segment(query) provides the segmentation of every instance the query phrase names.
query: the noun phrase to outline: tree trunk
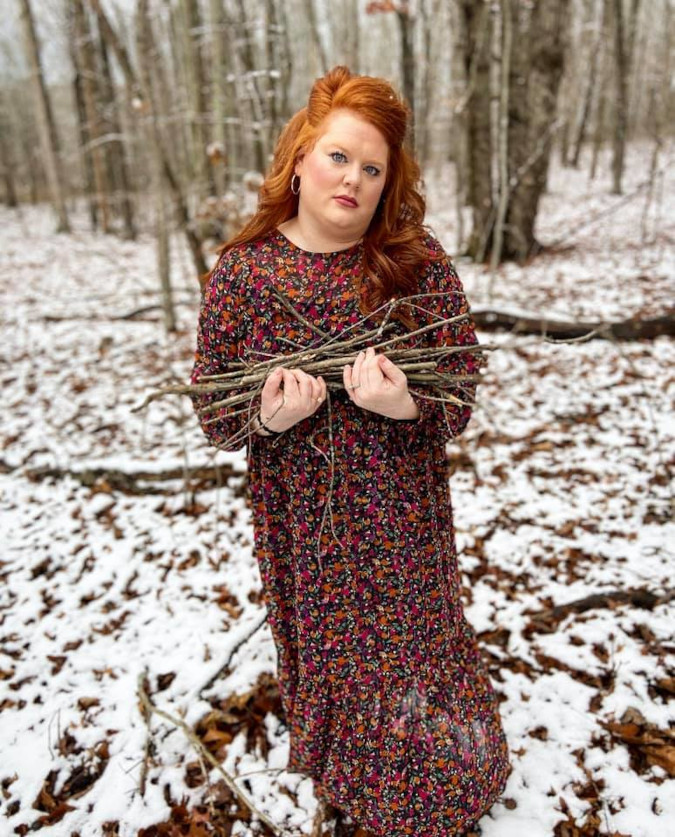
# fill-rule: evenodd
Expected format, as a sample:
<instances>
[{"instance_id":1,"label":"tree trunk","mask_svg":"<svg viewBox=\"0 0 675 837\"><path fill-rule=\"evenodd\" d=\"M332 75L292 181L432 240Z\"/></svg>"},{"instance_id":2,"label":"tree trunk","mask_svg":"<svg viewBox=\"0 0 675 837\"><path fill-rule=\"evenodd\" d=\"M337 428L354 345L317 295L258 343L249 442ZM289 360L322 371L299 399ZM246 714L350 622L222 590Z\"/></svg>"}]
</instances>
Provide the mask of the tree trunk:
<instances>
[{"instance_id":1,"label":"tree trunk","mask_svg":"<svg viewBox=\"0 0 675 837\"><path fill-rule=\"evenodd\" d=\"M416 113L416 156L424 170L430 160L431 148L431 132L429 126L429 113L432 93L434 69L434 62L432 56L432 31L439 14L439 4L436 0L430 14L425 0L421 0L418 8L421 33L423 44L423 60L420 68L419 81L415 105Z\"/></svg>"},{"instance_id":2,"label":"tree trunk","mask_svg":"<svg viewBox=\"0 0 675 837\"><path fill-rule=\"evenodd\" d=\"M158 266L164 321L167 332L175 332L176 325L175 310L170 281L167 222L164 199L166 168L166 160L162 161L162 144L155 105L155 83L152 63L157 57L148 6L149 0L139 0L137 8L138 23L137 40L137 51L143 88L148 98L151 110L151 116L147 124L146 133L151 171L151 181L156 203L156 231L158 251Z\"/></svg>"},{"instance_id":3,"label":"tree trunk","mask_svg":"<svg viewBox=\"0 0 675 837\"><path fill-rule=\"evenodd\" d=\"M104 133L97 100L97 72L95 51L88 16L83 4L83 0L72 0L72 6L75 34L75 47L79 57L78 61L82 71L82 89L87 122L88 143L84 153L91 155L97 208L102 230L107 233L111 230L108 200L109 187L105 165L104 149L100 140Z\"/></svg>"},{"instance_id":4,"label":"tree trunk","mask_svg":"<svg viewBox=\"0 0 675 837\"><path fill-rule=\"evenodd\" d=\"M596 0L590 0L588 22L595 24L595 31L591 39L588 76L584 87L580 112L575 128L574 147L570 161L571 166L578 168L582 149L587 133L597 78L599 59L602 49L603 19L603 3L598 4Z\"/></svg>"},{"instance_id":5,"label":"tree trunk","mask_svg":"<svg viewBox=\"0 0 675 837\"><path fill-rule=\"evenodd\" d=\"M82 72L79 52L77 48L74 21L70 19L68 29L70 55L74 71L73 79L74 95L77 115L81 165L91 227L95 231L98 227L98 216L94 175L91 156L87 151L91 139L89 133L84 96ZM68 11L72 15L72 6Z\"/></svg>"},{"instance_id":6,"label":"tree trunk","mask_svg":"<svg viewBox=\"0 0 675 837\"><path fill-rule=\"evenodd\" d=\"M65 203L65 183L60 156L58 136L41 64L39 47L30 0L20 0L22 22L27 56L35 99L43 160L46 171L53 203L58 219L58 232L70 232L70 226Z\"/></svg>"},{"instance_id":7,"label":"tree trunk","mask_svg":"<svg viewBox=\"0 0 675 837\"><path fill-rule=\"evenodd\" d=\"M96 17L98 49L100 54L102 71L101 84L99 89L105 129L111 138L108 148L109 180L114 190L114 209L123 219L125 238L132 240L136 238L136 230L134 218L134 207L131 198L132 191L126 156L126 146L122 132L109 58L107 42L103 35L98 17Z\"/></svg>"},{"instance_id":8,"label":"tree trunk","mask_svg":"<svg viewBox=\"0 0 675 837\"><path fill-rule=\"evenodd\" d=\"M9 208L16 208L18 205L18 201L14 178L15 164L12 151L12 144L11 129L5 97L0 90L0 165L2 168L2 178L4 182L4 195L5 205Z\"/></svg>"},{"instance_id":9,"label":"tree trunk","mask_svg":"<svg viewBox=\"0 0 675 837\"><path fill-rule=\"evenodd\" d=\"M329 69L327 49L323 42L319 29L314 0L304 0L304 7L318 58L321 75L325 74Z\"/></svg>"},{"instance_id":10,"label":"tree trunk","mask_svg":"<svg viewBox=\"0 0 675 837\"><path fill-rule=\"evenodd\" d=\"M501 259L503 241L504 225L509 198L509 180L508 161L509 157L508 138L509 95L510 91L510 67L512 52L512 23L511 0L500 0L501 22L500 54L501 74L498 129L499 190L496 221L491 256L491 273L488 291L488 299L492 299L494 279L497 267Z\"/></svg>"},{"instance_id":11,"label":"tree trunk","mask_svg":"<svg viewBox=\"0 0 675 837\"><path fill-rule=\"evenodd\" d=\"M181 0L183 23L182 31L184 36L184 55L186 63L186 72L188 83L188 94L190 121L192 164L196 179L194 183L196 196L198 203L209 194L213 196L216 192L215 182L207 154L207 149L210 139L210 131L206 120L208 108L207 104L208 98L205 72L202 57L201 34L202 22L198 0Z\"/></svg>"},{"instance_id":12,"label":"tree trunk","mask_svg":"<svg viewBox=\"0 0 675 837\"><path fill-rule=\"evenodd\" d=\"M267 110L263 102L256 76L257 69L245 4L242 0L236 0L238 11L239 38L240 48L234 52L240 63L241 72L237 73L241 87L238 97L239 102L245 102L247 113L244 122L250 133L250 140L249 147L252 151L252 156L249 156L249 167L254 167L260 172L264 172L267 167L267 159L268 151L262 131L262 126Z\"/></svg>"},{"instance_id":13,"label":"tree trunk","mask_svg":"<svg viewBox=\"0 0 675 837\"><path fill-rule=\"evenodd\" d=\"M556 120L557 96L564 63L564 50L568 27L570 0L541 0L536 4L511 3L513 45L509 83L508 175L509 191L501 258L523 261L540 248L534 237L534 227L539 201L545 187L553 135L559 124ZM483 20L488 13L488 4L482 0L462 0L463 21L468 36L465 41L465 61L470 90L468 97L469 120L470 180L469 197L473 213L473 227L468 253L481 262L492 248L495 223L497 216L497 196L494 188L496 151L491 112L490 62L487 47L493 41L492 20Z\"/></svg>"},{"instance_id":14,"label":"tree trunk","mask_svg":"<svg viewBox=\"0 0 675 837\"><path fill-rule=\"evenodd\" d=\"M603 13L601 29L602 34L599 75L599 81L596 91L596 98L592 156L590 172L589 176L591 181L595 179L602 145L605 139L605 127L607 115L607 105L609 98L608 89L611 79L610 63L611 59L607 45L611 38L610 11L609 0L603 0Z\"/></svg>"},{"instance_id":15,"label":"tree trunk","mask_svg":"<svg viewBox=\"0 0 675 837\"><path fill-rule=\"evenodd\" d=\"M222 157L218 162L214 170L217 193L222 194L228 185L228 173L235 154L235 147L228 142L227 118L231 112L228 106L226 53L225 42L227 34L224 10L222 0L210 0L209 5L210 34L211 38L211 57L213 81L211 92L212 96L213 118L214 123L213 132L213 138L221 151Z\"/></svg>"},{"instance_id":16,"label":"tree trunk","mask_svg":"<svg viewBox=\"0 0 675 837\"><path fill-rule=\"evenodd\" d=\"M359 0L348 0L345 15L344 40L342 52L345 56L348 67L355 73L360 73L360 37L359 14Z\"/></svg>"},{"instance_id":17,"label":"tree trunk","mask_svg":"<svg viewBox=\"0 0 675 837\"><path fill-rule=\"evenodd\" d=\"M521 57L513 62L510 92L509 147L509 178L513 185L506 216L503 256L523 261L541 248L534 236L534 227L540 198L545 188L553 137L556 126L557 94L564 67L564 55L569 22L570 0L541 0L532 9L529 25L521 18L521 3L512 3L515 56ZM522 64L522 57L526 55L528 63Z\"/></svg>"},{"instance_id":18,"label":"tree trunk","mask_svg":"<svg viewBox=\"0 0 675 837\"><path fill-rule=\"evenodd\" d=\"M409 2L406 0L397 7L396 14L399 27L401 54L402 82L402 92L411 110L412 117L410 123L408 138L409 147L413 150L416 146L415 136L417 112L416 107L415 84L414 26L414 20Z\"/></svg>"},{"instance_id":19,"label":"tree trunk","mask_svg":"<svg viewBox=\"0 0 675 837\"><path fill-rule=\"evenodd\" d=\"M292 115L289 105L289 92L293 65L292 56L292 49L289 31L288 9L285 0L279 0L277 11L279 28L280 54L280 66L281 76L278 87L280 98L279 111L283 125ZM358 32L354 34L356 47L358 53ZM358 30L358 9L356 9L355 24ZM354 4L359 0L352 0Z\"/></svg>"},{"instance_id":20,"label":"tree trunk","mask_svg":"<svg viewBox=\"0 0 675 837\"><path fill-rule=\"evenodd\" d=\"M462 0L460 11L462 16L465 72L467 83L467 130L468 166L467 198L472 210L472 228L466 252L481 262L487 250L492 222L493 197L491 160L492 152L490 133L490 63L489 46L491 42L492 24L487 3L482 0Z\"/></svg>"},{"instance_id":21,"label":"tree trunk","mask_svg":"<svg viewBox=\"0 0 675 837\"><path fill-rule=\"evenodd\" d=\"M622 194L622 183L627 135L629 98L629 84L635 36L636 22L640 0L632 0L629 20L625 21L623 0L612 0L614 44L616 93L612 172L613 176L613 194Z\"/></svg>"}]
</instances>

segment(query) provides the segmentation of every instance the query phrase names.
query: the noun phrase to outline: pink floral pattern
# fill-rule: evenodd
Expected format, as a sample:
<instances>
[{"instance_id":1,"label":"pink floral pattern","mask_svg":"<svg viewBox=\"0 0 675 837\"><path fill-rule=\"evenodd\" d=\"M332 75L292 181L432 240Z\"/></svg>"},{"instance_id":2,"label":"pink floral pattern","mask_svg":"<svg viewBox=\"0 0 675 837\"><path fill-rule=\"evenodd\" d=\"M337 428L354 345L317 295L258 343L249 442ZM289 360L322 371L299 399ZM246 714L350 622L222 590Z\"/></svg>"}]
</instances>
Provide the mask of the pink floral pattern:
<instances>
[{"instance_id":1,"label":"pink floral pattern","mask_svg":"<svg viewBox=\"0 0 675 837\"><path fill-rule=\"evenodd\" d=\"M417 420L394 420L355 406L343 389L329 391L330 403L277 437L257 436L231 443L251 416L221 408L216 422L201 424L211 444L230 451L246 445L256 550L271 630L276 644L282 702L290 733L289 769L312 776L317 793L376 835L442 837L462 834L486 812L503 791L511 764L496 697L474 636L462 609L445 445L464 430L472 407L432 401L411 386L421 414ZM336 253L311 253L298 248L276 230L260 241L225 252L206 289L201 308L193 379L230 370L233 360L255 362L319 343L325 338L293 319L270 290L278 287L305 318L331 336L343 339L368 330L357 307L356 281L360 274L361 244ZM461 284L446 254L441 260L429 260L419 275L419 293L438 294L420 301L433 314L421 314L422 323L468 311ZM478 342L469 317L410 339L406 345L474 345ZM480 366L480 353L461 352L444 356L436 368L451 374L476 374ZM475 384L456 389L462 401L472 401ZM196 409L210 404L216 395L192 396ZM430 252L441 246L429 235ZM399 322L394 333L408 334ZM250 404L252 416L260 404Z\"/></svg>"}]
</instances>

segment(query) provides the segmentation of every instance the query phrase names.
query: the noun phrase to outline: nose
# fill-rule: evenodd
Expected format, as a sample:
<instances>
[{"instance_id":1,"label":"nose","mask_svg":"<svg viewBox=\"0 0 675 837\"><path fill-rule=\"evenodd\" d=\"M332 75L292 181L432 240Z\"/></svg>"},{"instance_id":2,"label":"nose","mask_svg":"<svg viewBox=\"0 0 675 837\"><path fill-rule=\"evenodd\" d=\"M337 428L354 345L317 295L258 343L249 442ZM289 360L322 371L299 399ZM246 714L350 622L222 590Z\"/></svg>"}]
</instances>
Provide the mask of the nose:
<instances>
[{"instance_id":1,"label":"nose","mask_svg":"<svg viewBox=\"0 0 675 837\"><path fill-rule=\"evenodd\" d=\"M361 179L361 171L360 166L353 165L355 166L350 166L346 169L343 180L346 185L350 185L357 189L359 188Z\"/></svg>"}]
</instances>

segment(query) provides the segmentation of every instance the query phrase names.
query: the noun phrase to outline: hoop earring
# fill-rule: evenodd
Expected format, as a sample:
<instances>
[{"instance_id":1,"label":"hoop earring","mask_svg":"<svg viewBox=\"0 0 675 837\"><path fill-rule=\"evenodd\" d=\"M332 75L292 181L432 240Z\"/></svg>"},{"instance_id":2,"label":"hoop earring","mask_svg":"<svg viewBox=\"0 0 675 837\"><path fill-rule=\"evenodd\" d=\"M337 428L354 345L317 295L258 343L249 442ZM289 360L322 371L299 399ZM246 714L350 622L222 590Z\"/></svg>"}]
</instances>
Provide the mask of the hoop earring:
<instances>
[{"instance_id":1,"label":"hoop earring","mask_svg":"<svg viewBox=\"0 0 675 837\"><path fill-rule=\"evenodd\" d=\"M294 195L298 195L300 190L300 178L297 174L293 174L290 185L290 190ZM298 187L294 189L294 185ZM295 182L297 177L297 183Z\"/></svg>"}]
</instances>

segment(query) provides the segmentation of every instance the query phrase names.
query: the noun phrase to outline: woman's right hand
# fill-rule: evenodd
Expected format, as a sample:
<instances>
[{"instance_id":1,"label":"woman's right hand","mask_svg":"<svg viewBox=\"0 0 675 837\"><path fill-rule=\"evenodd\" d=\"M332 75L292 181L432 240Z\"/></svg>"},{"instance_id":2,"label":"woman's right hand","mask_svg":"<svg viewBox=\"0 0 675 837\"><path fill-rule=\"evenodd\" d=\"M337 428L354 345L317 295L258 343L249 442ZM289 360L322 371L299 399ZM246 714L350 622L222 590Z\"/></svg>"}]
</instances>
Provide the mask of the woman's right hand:
<instances>
[{"instance_id":1,"label":"woman's right hand","mask_svg":"<svg viewBox=\"0 0 675 837\"><path fill-rule=\"evenodd\" d=\"M326 398L326 383L321 376L315 377L299 369L289 369L278 367L267 376L261 395L260 421L273 431L282 432L315 412Z\"/></svg>"}]
</instances>

